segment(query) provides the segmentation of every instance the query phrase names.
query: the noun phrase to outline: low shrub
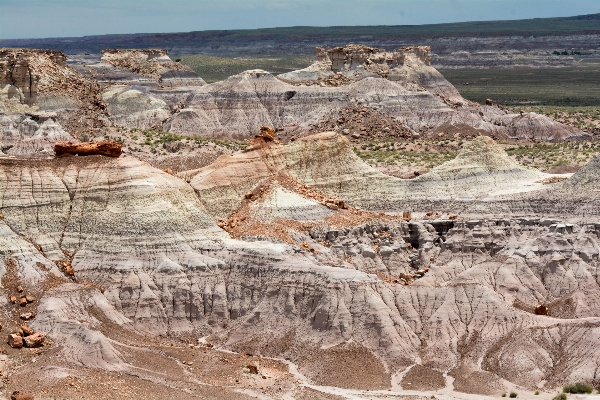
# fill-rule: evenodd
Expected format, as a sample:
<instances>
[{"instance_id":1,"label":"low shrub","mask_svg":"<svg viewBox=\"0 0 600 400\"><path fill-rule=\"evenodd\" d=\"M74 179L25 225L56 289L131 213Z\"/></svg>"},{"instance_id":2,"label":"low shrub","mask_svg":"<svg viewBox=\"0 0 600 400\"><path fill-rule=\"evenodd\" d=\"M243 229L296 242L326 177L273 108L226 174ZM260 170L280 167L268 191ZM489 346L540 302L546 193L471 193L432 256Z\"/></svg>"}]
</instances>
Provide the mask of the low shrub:
<instances>
[{"instance_id":1,"label":"low shrub","mask_svg":"<svg viewBox=\"0 0 600 400\"><path fill-rule=\"evenodd\" d=\"M567 397L565 393L561 393L559 394L552 399L553 400L567 400Z\"/></svg>"},{"instance_id":2,"label":"low shrub","mask_svg":"<svg viewBox=\"0 0 600 400\"><path fill-rule=\"evenodd\" d=\"M534 395L535 393L535 395L539 395L539 391L535 391Z\"/></svg>"},{"instance_id":3,"label":"low shrub","mask_svg":"<svg viewBox=\"0 0 600 400\"><path fill-rule=\"evenodd\" d=\"M569 384L564 386L563 388L563 392L566 393L570 393L574 394L579 393L586 393L591 394L593 390L593 388L580 382L576 382L575 384Z\"/></svg>"},{"instance_id":4,"label":"low shrub","mask_svg":"<svg viewBox=\"0 0 600 400\"><path fill-rule=\"evenodd\" d=\"M517 393L513 392L512 391L509 395L510 398L515 398L519 395Z\"/></svg>"}]
</instances>

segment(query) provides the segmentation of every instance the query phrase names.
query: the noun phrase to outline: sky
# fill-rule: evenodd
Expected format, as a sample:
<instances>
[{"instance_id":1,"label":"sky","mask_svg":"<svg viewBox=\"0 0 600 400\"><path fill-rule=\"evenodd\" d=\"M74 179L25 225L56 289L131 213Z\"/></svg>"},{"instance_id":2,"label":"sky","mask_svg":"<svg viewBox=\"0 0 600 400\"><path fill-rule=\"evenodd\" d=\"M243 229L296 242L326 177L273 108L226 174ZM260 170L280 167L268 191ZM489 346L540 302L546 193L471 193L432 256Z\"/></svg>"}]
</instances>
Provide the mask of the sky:
<instances>
[{"instance_id":1,"label":"sky","mask_svg":"<svg viewBox=\"0 0 600 400\"><path fill-rule=\"evenodd\" d=\"M600 13L600 0L0 0L0 39L62 37L126 33L152 33L231 29L244 29L295 26L382 25L410 25L452 22L555 17Z\"/></svg>"}]
</instances>

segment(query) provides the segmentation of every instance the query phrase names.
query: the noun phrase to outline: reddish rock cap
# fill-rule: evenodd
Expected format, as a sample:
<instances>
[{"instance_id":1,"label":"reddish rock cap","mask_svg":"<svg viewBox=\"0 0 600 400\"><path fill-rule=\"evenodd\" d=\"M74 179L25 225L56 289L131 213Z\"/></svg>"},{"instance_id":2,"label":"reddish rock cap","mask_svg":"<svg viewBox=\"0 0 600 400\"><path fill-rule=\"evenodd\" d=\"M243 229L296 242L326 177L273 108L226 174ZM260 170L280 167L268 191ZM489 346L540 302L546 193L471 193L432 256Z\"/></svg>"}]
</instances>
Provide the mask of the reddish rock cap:
<instances>
[{"instance_id":1,"label":"reddish rock cap","mask_svg":"<svg viewBox=\"0 0 600 400\"><path fill-rule=\"evenodd\" d=\"M92 142L86 142L78 143L66 142L56 142L54 149L56 156L71 155L85 156L92 155L102 155L116 158L120 156L122 152L122 143L108 141Z\"/></svg>"}]
</instances>

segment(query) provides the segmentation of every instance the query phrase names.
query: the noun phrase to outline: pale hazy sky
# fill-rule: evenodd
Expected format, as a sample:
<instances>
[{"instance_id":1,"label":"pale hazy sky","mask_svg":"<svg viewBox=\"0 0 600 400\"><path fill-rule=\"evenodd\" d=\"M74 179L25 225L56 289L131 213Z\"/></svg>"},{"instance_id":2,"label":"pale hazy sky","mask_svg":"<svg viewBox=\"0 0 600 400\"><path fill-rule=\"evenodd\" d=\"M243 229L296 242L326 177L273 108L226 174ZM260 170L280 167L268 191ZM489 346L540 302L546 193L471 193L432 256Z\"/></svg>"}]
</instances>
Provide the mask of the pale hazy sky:
<instances>
[{"instance_id":1,"label":"pale hazy sky","mask_svg":"<svg viewBox=\"0 0 600 400\"><path fill-rule=\"evenodd\" d=\"M216 0L0 0L0 39L78 36L120 33L180 32L219 29L235 29L305 25L318 26L353 25L404 25L483 20L515 19L569 16L596 13L600 13L600 0Z\"/></svg>"}]
</instances>

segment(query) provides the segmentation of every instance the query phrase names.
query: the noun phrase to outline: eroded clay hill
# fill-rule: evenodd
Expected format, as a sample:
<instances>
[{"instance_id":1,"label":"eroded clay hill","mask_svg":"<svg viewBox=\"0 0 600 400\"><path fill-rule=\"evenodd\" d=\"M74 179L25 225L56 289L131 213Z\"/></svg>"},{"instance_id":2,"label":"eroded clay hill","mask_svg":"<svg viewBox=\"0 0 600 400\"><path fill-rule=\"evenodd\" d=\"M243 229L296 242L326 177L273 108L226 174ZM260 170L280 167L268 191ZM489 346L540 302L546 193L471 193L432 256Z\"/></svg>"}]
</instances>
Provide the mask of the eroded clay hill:
<instances>
[{"instance_id":1,"label":"eroded clay hill","mask_svg":"<svg viewBox=\"0 0 600 400\"><path fill-rule=\"evenodd\" d=\"M0 222L1 330L9 338L0 361L2 395L19 390L41 397L250 398L409 398L419 396L453 399L518 391L523 398L539 389L547 397L563 384L580 381L598 388L600 380L600 220L598 198L600 159L596 159L571 176L546 174L513 161L492 138L580 139L581 132L536 115L512 115L499 108L461 102L428 63L427 48L407 48L392 53L354 46L319 52L318 65L281 79L263 71L250 71L210 85L166 84L161 67L171 65L164 52L107 52L103 62L68 66L60 53L11 49L2 53L2 113L0 117ZM266 122L277 129L265 127L243 151L232 151L197 169L157 169L126 151L120 157L55 155L56 141L71 141L70 147L95 148L78 140L101 139L110 129L152 127L162 135L179 134L200 153L192 137L244 139L255 135ZM486 131L466 144L456 158L407 181L384 174L358 159L352 147L363 135L336 120L354 118L354 109L398 137L436 134L449 125L467 137ZM320 123L333 130L309 135ZM68 121L83 121L93 119L75 129ZM110 84L110 76L123 78Z\"/></svg>"},{"instance_id":2,"label":"eroded clay hill","mask_svg":"<svg viewBox=\"0 0 600 400\"><path fill-rule=\"evenodd\" d=\"M190 184L132 158L75 157L41 161L0 160L3 289L7 299L20 286L39 300L23 309L35 312L28 324L58 344L44 347L40 360L45 365L76 370L81 367L139 377L160 386L198 387L197 378L177 378L147 365L142 372L137 368L142 359L161 360L160 341L199 337L235 352L290 359L313 384L363 389L407 388L413 376L396 375L408 368L421 368L427 376L452 377L454 391L496 395L516 385L522 390L550 389L574 379L597 383L598 354L600 299L598 267L600 224L589 221L569 225L560 220L493 218L474 219L404 216L369 212L344 196L368 181L372 197L387 197L393 187L398 197L411 198L411 188L366 167L344 149L345 140L330 132L282 146L260 140L245 154L220 158L212 168L195 172ZM427 191L464 176L487 190L514 188L544 175L505 160L488 138L480 138L456 160L423 177L421 182L436 181ZM251 230L232 239L211 217L225 214L245 200L252 209L252 219L263 221L294 221L288 242ZM362 366L346 373L350 379L338 380L340 359ZM7 331L19 327L19 309L2 317ZM268 397L279 398L299 388L280 376L285 392L271 391ZM26 363L10 376L18 383L31 371L33 364ZM534 315L537 304L547 305L549 315ZM540 356L517 363L533 351ZM483 192L472 201L486 203ZM53 375L42 374L40 379L49 383ZM367 198L360 191L355 199ZM7 311L20 306L7 304Z\"/></svg>"},{"instance_id":3,"label":"eroded clay hill","mask_svg":"<svg viewBox=\"0 0 600 400\"><path fill-rule=\"evenodd\" d=\"M347 47L318 51L316 63L305 71L296 71L277 77L261 70L249 71L209 85L188 68L170 59L165 50L106 50L100 59L76 58L70 61L61 52L23 49L4 49L0 55L2 72L0 106L2 110L0 136L4 154L24 156L33 152L42 157L51 155L51 142L56 135L59 139L102 140L107 131L116 135L120 128L151 129L184 137L199 138L247 140L263 125L274 126L283 141L325 130L336 131L355 142L383 139L430 137L470 138L483 134L502 140L532 140L555 141L585 139L585 133L535 113L512 114L494 105L483 106L466 101L429 63L429 47L409 47L390 52L368 47L351 45ZM16 137L31 140L30 153L17 152ZM137 155L152 162L154 154ZM120 132L126 140L131 140L132 133ZM195 165L185 159L176 161L183 165Z\"/></svg>"},{"instance_id":4,"label":"eroded clay hill","mask_svg":"<svg viewBox=\"0 0 600 400\"><path fill-rule=\"evenodd\" d=\"M160 86L169 87L194 86L201 86L205 84L204 80L200 77L187 66L173 61L168 55L168 51L160 49L139 50L137 49L122 49L116 50L102 50L102 62L126 71L156 80ZM98 75L102 74L102 64L92 67Z\"/></svg>"},{"instance_id":5,"label":"eroded clay hill","mask_svg":"<svg viewBox=\"0 0 600 400\"><path fill-rule=\"evenodd\" d=\"M335 198L343 199L347 205L371 211L386 211L396 213L406 211L423 213L432 210L453 214L464 212L474 201L494 198L504 194L511 194L545 188L544 180L556 175L545 174L537 170L525 167L515 162L489 137L479 137L468 144L455 159L435 168L430 172L414 179L407 180L388 176L369 166L356 156L349 141L343 136L334 132L326 132L308 136L286 145L269 142L256 144L247 148L245 152L230 156L223 156L204 169L182 172L181 176L188 180L210 212L217 217L225 217L237 207L245 194L258 188L270 179L279 176L288 176L301 183Z\"/></svg>"},{"instance_id":6,"label":"eroded clay hill","mask_svg":"<svg viewBox=\"0 0 600 400\"><path fill-rule=\"evenodd\" d=\"M577 129L560 124L553 120L537 114L512 114L496 106L483 106L472 104L461 98L453 87L438 72L419 57L413 57L410 52L395 80L373 73L358 74L357 78L338 86L291 84L290 73L282 77L275 77L263 70L247 71L219 82L203 86L186 99L186 108L164 124L164 129L177 133L191 135L198 134L239 139L251 137L262 125L270 125L277 128L282 139L305 135L310 131L311 125L331 120L331 128L347 135L357 135L359 140L365 130L358 123L356 128L346 132L341 121L336 123L344 109L357 104L378 110L399 122L416 137L422 136L449 137L485 134L500 139L531 139L548 141L575 140L583 139L587 136ZM319 70L329 63L317 62ZM350 69L347 74L355 75ZM386 126L381 126L383 132Z\"/></svg>"}]
</instances>

